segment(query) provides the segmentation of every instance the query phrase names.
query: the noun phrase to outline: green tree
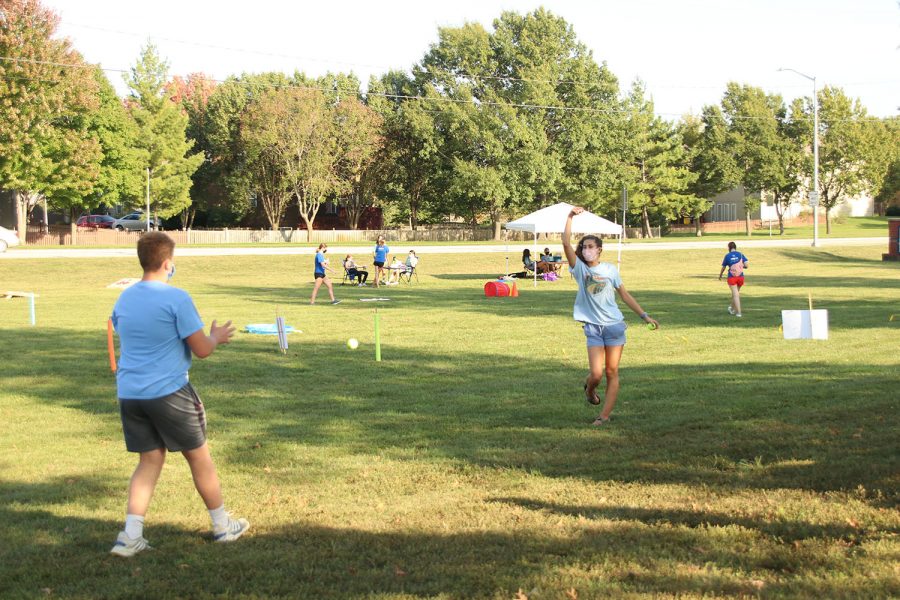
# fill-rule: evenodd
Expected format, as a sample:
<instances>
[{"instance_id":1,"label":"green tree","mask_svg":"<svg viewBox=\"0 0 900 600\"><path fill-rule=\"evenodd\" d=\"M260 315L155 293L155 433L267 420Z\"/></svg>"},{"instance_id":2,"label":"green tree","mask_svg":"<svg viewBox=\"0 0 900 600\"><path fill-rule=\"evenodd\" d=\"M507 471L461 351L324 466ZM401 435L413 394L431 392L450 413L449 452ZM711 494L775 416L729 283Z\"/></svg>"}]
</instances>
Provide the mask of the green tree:
<instances>
[{"instance_id":1,"label":"green tree","mask_svg":"<svg viewBox=\"0 0 900 600\"><path fill-rule=\"evenodd\" d=\"M253 176L241 132L245 109L266 91L294 86L294 81L281 73L245 74L238 77L230 77L224 82L218 85L210 95L206 106L205 117L195 139L203 139L208 149L209 177L221 193L208 198L209 223L214 224L227 224L248 214L253 208L251 203L253 198L259 199L259 195L254 191Z\"/></svg>"},{"instance_id":2,"label":"green tree","mask_svg":"<svg viewBox=\"0 0 900 600\"><path fill-rule=\"evenodd\" d=\"M194 143L194 148L203 154L204 160L192 176L191 194L191 204L180 213L182 229L191 229L199 210L207 215L224 203L224 191L219 181L219 174L213 162L213 154L208 135L208 108L209 100L216 88L215 80L202 73L193 73L184 78L176 76L167 85L167 95L184 111L188 118L186 138Z\"/></svg>"},{"instance_id":3,"label":"green tree","mask_svg":"<svg viewBox=\"0 0 900 600\"><path fill-rule=\"evenodd\" d=\"M826 234L831 233L831 212L844 201L866 190L871 184L865 162L870 158L870 145L874 142L871 127L867 126L867 113L859 100L852 100L839 88L827 86L818 92L819 115L819 201L826 211ZM807 100L803 106L804 140L810 148L812 144L813 118L811 102ZM811 161L810 169L806 174L812 182Z\"/></svg>"},{"instance_id":4,"label":"green tree","mask_svg":"<svg viewBox=\"0 0 900 600\"><path fill-rule=\"evenodd\" d=\"M384 153L384 175L380 195L385 203L398 208L397 212L407 218L410 227L416 230L423 212L428 210L429 204L438 194L436 186L441 177L443 159L440 148L442 139L436 132L435 112L429 109L426 101L408 98L422 93L436 99L440 96L433 90L418 88L410 78L400 72L390 72L369 86L368 104L384 119L385 148Z\"/></svg>"},{"instance_id":5,"label":"green tree","mask_svg":"<svg viewBox=\"0 0 900 600\"><path fill-rule=\"evenodd\" d=\"M784 235L784 215L788 207L797 197L798 190L801 186L806 158L804 152L802 131L803 127L795 115L802 114L801 105L799 100L792 104L790 114L780 111L776 112L778 139L775 148L776 159L778 168L774 171L773 176L769 183L773 202L779 222L779 234Z\"/></svg>"},{"instance_id":6,"label":"green tree","mask_svg":"<svg viewBox=\"0 0 900 600\"><path fill-rule=\"evenodd\" d=\"M127 105L139 129L139 145L146 153L147 161L145 165L149 172L151 184L151 205L161 217L168 217L179 213L191 205L190 190L192 182L191 178L205 158L202 153L189 154L194 144L186 139L188 117L166 92L168 71L168 64L160 58L154 46L149 43L142 51L138 62L124 78L130 90Z\"/></svg>"},{"instance_id":7,"label":"green tree","mask_svg":"<svg viewBox=\"0 0 900 600\"><path fill-rule=\"evenodd\" d=\"M888 206L898 202L900 194L900 142L900 117L893 117L888 119L873 119L866 122L866 126L869 130L868 136L872 141L869 146L869 151L865 168L866 177L870 184L870 189L876 202L879 206L881 213Z\"/></svg>"},{"instance_id":8,"label":"green tree","mask_svg":"<svg viewBox=\"0 0 900 600\"><path fill-rule=\"evenodd\" d=\"M728 124L728 144L732 151L735 163L740 173L740 181L747 193L745 197L745 214L746 232L749 237L752 233L750 214L759 207L761 195L767 190L772 190L785 176L780 152L784 146L778 123L784 118L784 104L780 96L767 94L759 88L730 82L727 87L722 102L723 113Z\"/></svg>"},{"instance_id":9,"label":"green tree","mask_svg":"<svg viewBox=\"0 0 900 600\"><path fill-rule=\"evenodd\" d=\"M419 145L440 171L433 174L429 185L443 184L445 212L464 210L473 223L484 216L492 220L497 236L502 220L518 212L564 199L601 211L612 209L622 177L620 150L622 142L617 81L605 67L598 65L566 21L541 8L525 15L505 11L489 33L478 23L438 30L439 40L413 71L412 94L428 100L405 104L424 105L432 114L431 139Z\"/></svg>"},{"instance_id":10,"label":"green tree","mask_svg":"<svg viewBox=\"0 0 900 600\"><path fill-rule=\"evenodd\" d=\"M644 99L644 86L639 82L635 82L628 99L629 117L628 126L629 142L626 147L630 155L625 177L629 193L629 210L640 217L644 237L652 237L650 219L651 213L667 219L675 218L693 205L694 197L690 191L698 176L689 169L688 155L679 131L673 125L654 115L652 101Z\"/></svg>"},{"instance_id":11,"label":"green tree","mask_svg":"<svg viewBox=\"0 0 900 600\"><path fill-rule=\"evenodd\" d=\"M95 67L93 76L97 84L99 107L88 116L88 130L99 142L102 154L93 195L91 199L93 204L104 204L109 207L121 204L132 206L140 203L144 184L143 170L147 160L146 153L139 148L138 138L139 132L136 124L127 112L123 103L102 70Z\"/></svg>"},{"instance_id":12,"label":"green tree","mask_svg":"<svg viewBox=\"0 0 900 600\"><path fill-rule=\"evenodd\" d=\"M249 185L250 191L260 202L272 230L279 228L286 209L292 197L292 187L287 176L286 154L290 151L282 136L283 128L289 125L286 120L290 115L291 107L286 106L284 99L292 91L285 89L270 89L264 91L248 105L242 113L241 125L239 131L241 148L244 154L243 164L245 171L241 178Z\"/></svg>"},{"instance_id":13,"label":"green tree","mask_svg":"<svg viewBox=\"0 0 900 600\"><path fill-rule=\"evenodd\" d=\"M887 171L881 183L880 190L875 200L882 204L882 215L888 207L900 206L900 159L889 165Z\"/></svg>"},{"instance_id":14,"label":"green tree","mask_svg":"<svg viewBox=\"0 0 900 600\"><path fill-rule=\"evenodd\" d=\"M683 166L695 174L695 179L687 190L690 198L683 207L682 215L692 217L695 227L695 233L697 237L702 237L702 228L701 217L713 204L709 198L717 192L710 193L709 187L709 181L704 179L704 173L701 167L703 159L702 154L706 137L705 119L691 115L686 115L676 127L681 138L684 149L684 159Z\"/></svg>"},{"instance_id":15,"label":"green tree","mask_svg":"<svg viewBox=\"0 0 900 600\"><path fill-rule=\"evenodd\" d=\"M17 204L17 228L20 238L24 243L27 211L42 196L57 206L70 209L73 214L85 206L99 169L100 144L88 131L88 115L97 108L97 85L90 70L67 40L54 39L59 17L35 0L7 0L0 5L0 95L0 189L14 190Z\"/></svg>"},{"instance_id":16,"label":"green tree","mask_svg":"<svg viewBox=\"0 0 900 600\"><path fill-rule=\"evenodd\" d=\"M382 131L384 122L382 116L356 98L344 97L334 109L335 133L337 143L338 161L338 177L345 183L344 187L347 191L341 199L347 210L348 222L351 229L357 229L363 212L374 204L376 190L380 180L381 159L384 142Z\"/></svg>"}]
</instances>

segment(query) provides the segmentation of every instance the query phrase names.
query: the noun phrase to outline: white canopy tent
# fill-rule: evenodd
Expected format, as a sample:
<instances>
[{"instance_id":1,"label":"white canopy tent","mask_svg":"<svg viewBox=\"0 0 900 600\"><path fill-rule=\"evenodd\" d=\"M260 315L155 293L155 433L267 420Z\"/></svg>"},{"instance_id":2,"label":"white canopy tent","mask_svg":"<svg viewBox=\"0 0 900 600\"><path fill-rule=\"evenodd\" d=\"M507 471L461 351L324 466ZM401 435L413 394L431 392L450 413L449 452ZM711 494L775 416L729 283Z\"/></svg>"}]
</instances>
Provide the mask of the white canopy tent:
<instances>
[{"instance_id":1,"label":"white canopy tent","mask_svg":"<svg viewBox=\"0 0 900 600\"><path fill-rule=\"evenodd\" d=\"M506 229L532 233L534 237L534 260L537 256L537 235L541 233L563 233L568 216L573 206L567 203L559 203L542 209L503 225ZM587 211L573 217L572 228L572 233L585 234L594 234L617 235L621 238L623 230L622 226ZM537 286L537 269L535 269L534 278L534 285Z\"/></svg>"}]
</instances>

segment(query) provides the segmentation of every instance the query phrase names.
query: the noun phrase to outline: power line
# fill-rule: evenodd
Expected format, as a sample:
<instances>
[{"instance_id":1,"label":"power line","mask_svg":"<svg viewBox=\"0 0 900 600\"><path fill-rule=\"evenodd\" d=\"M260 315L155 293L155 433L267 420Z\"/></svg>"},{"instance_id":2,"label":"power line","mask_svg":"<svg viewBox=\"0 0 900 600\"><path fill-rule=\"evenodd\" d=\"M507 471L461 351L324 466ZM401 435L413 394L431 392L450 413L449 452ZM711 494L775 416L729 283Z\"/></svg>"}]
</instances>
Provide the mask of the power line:
<instances>
[{"instance_id":1,"label":"power line","mask_svg":"<svg viewBox=\"0 0 900 600\"><path fill-rule=\"evenodd\" d=\"M467 100L441 97L418 96L367 91L366 96L382 97L387 99L405 101L425 101L429 102L501 107L544 110L555 110L565 112L582 112L592 114L632 114L633 111L626 109L583 107L503 102L474 99ZM281 84L269 82L249 82L234 78L222 80L204 76L205 80L220 84L230 83L258 87L280 89L301 89L319 91L327 94L334 90L328 87L294 83ZM89 64L72 64L49 61L43 61L18 57L0 56L0 61L31 64L67 68L98 69L105 72L127 73L131 70L107 68ZM748 115L732 117L743 120L764 120L770 117L757 117ZM686 113L657 113L658 116L684 117ZM874 117L854 120L858 121L882 121L887 119ZM10 76L5 74L0 77L7 79L14 77L24 80L25 76ZM797 120L811 120L807 118ZM854 121L849 119L841 121ZM36 79L36 81L47 81Z\"/></svg>"},{"instance_id":2,"label":"power line","mask_svg":"<svg viewBox=\"0 0 900 600\"><path fill-rule=\"evenodd\" d=\"M377 65L340 60L331 60L307 56L266 51L247 48L205 43L168 37L101 27L62 20L66 25L97 31L132 37L142 37L184 45L215 50L223 50L243 54L253 54L272 57L329 64L339 64L347 66L388 71L396 70L396 68L382 65ZM600 82L583 80L549 79L518 77L499 75L476 75L462 70L454 71L443 69L428 69L421 67L427 72L467 78L477 80L509 81L531 83L563 84L587 86L596 85ZM654 84L654 89L721 89L720 85L674 84ZM887 80L883 81L847 82L838 85L846 86L897 85L900 81ZM782 88L807 88L805 84L794 84L778 85Z\"/></svg>"}]
</instances>

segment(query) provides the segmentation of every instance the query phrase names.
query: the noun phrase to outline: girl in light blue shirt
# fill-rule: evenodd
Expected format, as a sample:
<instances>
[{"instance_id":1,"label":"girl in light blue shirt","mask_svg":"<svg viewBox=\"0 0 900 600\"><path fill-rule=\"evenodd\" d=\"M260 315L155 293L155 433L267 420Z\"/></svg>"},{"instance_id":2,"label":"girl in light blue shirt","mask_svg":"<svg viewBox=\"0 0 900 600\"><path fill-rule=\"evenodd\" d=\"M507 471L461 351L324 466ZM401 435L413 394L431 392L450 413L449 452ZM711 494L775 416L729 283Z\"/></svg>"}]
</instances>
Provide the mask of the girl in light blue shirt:
<instances>
[{"instance_id":1,"label":"girl in light blue shirt","mask_svg":"<svg viewBox=\"0 0 900 600\"><path fill-rule=\"evenodd\" d=\"M574 308L574 318L583 324L583 329L586 336L590 371L584 386L586 397L590 404L599 405L601 401L596 391L605 373L606 377L605 401L601 413L593 422L593 426L602 426L609 422L611 413L615 405L619 389L618 367L626 339L625 334L626 324L616 302L615 293L637 314L655 330L660 324L648 315L626 290L616 266L598 261L602 250L602 240L596 236L590 235L584 236L578 243L576 248L572 247L570 241L573 217L585 211L580 207L574 207L568 215L562 239L563 247L572 273L578 284Z\"/></svg>"}]
</instances>

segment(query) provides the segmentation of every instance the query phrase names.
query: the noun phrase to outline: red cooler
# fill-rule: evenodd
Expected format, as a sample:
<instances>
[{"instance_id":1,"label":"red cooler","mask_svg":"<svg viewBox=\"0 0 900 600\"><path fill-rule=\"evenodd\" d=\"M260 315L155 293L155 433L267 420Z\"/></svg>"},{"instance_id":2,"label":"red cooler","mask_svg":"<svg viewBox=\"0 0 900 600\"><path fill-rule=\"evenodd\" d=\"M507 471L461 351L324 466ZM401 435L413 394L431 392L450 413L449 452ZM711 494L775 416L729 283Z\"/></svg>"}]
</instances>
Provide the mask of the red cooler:
<instances>
[{"instance_id":1,"label":"red cooler","mask_svg":"<svg viewBox=\"0 0 900 600\"><path fill-rule=\"evenodd\" d=\"M505 297L510 295L510 289L508 285L502 282L496 281L486 282L484 289L485 297Z\"/></svg>"}]
</instances>

